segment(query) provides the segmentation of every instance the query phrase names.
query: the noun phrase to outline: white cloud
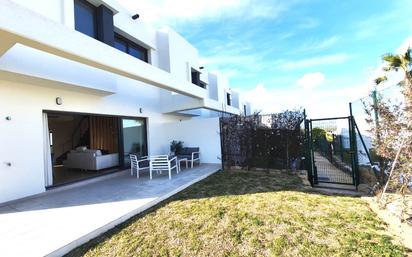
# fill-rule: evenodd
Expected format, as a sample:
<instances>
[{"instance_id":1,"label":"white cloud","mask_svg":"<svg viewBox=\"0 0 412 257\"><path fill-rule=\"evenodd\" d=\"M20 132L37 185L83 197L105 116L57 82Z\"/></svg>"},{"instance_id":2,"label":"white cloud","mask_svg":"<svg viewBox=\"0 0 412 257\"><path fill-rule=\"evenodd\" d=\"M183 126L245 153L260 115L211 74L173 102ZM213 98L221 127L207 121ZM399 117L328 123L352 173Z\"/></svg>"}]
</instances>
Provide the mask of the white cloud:
<instances>
[{"instance_id":1,"label":"white cloud","mask_svg":"<svg viewBox=\"0 0 412 257\"><path fill-rule=\"evenodd\" d=\"M331 47L335 45L340 39L340 37L335 35L328 38L326 38L322 40L312 40L307 42L300 47L297 51L306 51L323 50Z\"/></svg>"},{"instance_id":2,"label":"white cloud","mask_svg":"<svg viewBox=\"0 0 412 257\"><path fill-rule=\"evenodd\" d=\"M241 63L256 63L257 59L256 55L237 53L225 53L224 55L216 56L202 57L199 62L203 65L221 65L223 66L236 64Z\"/></svg>"},{"instance_id":3,"label":"white cloud","mask_svg":"<svg viewBox=\"0 0 412 257\"><path fill-rule=\"evenodd\" d=\"M389 36L389 33L395 34L399 32L404 31L404 28L410 28L411 26L412 18L410 14L412 10L412 6L409 0L405 0L403 1L400 0L396 1L391 1L395 7L392 9L384 10L386 11L366 17L362 20L357 22L354 27L354 35L356 39L367 39L376 38L377 40L381 40L384 38Z\"/></svg>"},{"instance_id":4,"label":"white cloud","mask_svg":"<svg viewBox=\"0 0 412 257\"><path fill-rule=\"evenodd\" d=\"M254 18L277 18L279 14L287 10L292 3L281 1L267 2L255 0L199 0L195 1L183 0L143 0L139 1L131 0L119 0L120 3L128 9L139 13L142 19L146 21L160 23L172 20L196 20L206 18L219 17L242 17L243 19Z\"/></svg>"},{"instance_id":5,"label":"white cloud","mask_svg":"<svg viewBox=\"0 0 412 257\"><path fill-rule=\"evenodd\" d=\"M349 102L356 102L355 116L359 125L363 131L366 126L364 122L365 117L363 111L362 103L356 100L367 98L374 86L374 79L384 75L388 76L388 81L377 88L380 90L393 86L403 79L403 74L400 72L393 72L387 73L382 70L383 65L381 62L377 66L369 68L365 73L365 78L364 82L350 85L345 87L318 87L326 81L326 77L320 72L305 74L297 83L300 87L293 86L282 88L268 88L261 83L251 90L241 91L247 100L251 102L254 109L260 110L264 113L270 113L279 112L288 109L300 108L301 107L305 108L310 118L320 118L341 116L345 116L349 115ZM398 49L395 49L395 53L403 53L410 44L412 47L412 37L405 40ZM328 78L328 81L331 85L342 84L343 78ZM302 90L303 87L312 90Z\"/></svg>"},{"instance_id":6,"label":"white cloud","mask_svg":"<svg viewBox=\"0 0 412 257\"><path fill-rule=\"evenodd\" d=\"M316 66L326 65L339 64L343 63L349 60L351 57L350 55L343 53L339 54L338 54L322 56L318 57L303 59L295 61L288 61L284 62L282 61L278 61L279 65L281 69L289 70L302 68L306 68Z\"/></svg>"},{"instance_id":7,"label":"white cloud","mask_svg":"<svg viewBox=\"0 0 412 257\"><path fill-rule=\"evenodd\" d=\"M231 68L227 69L220 69L219 72L223 74L223 75L229 79L234 78L232 77L236 77L240 75L240 72L239 71L235 69L230 69ZM216 70L215 72L217 72Z\"/></svg>"},{"instance_id":8,"label":"white cloud","mask_svg":"<svg viewBox=\"0 0 412 257\"><path fill-rule=\"evenodd\" d=\"M301 88L291 87L282 89L272 88L267 88L262 83L250 90L241 92L243 93L246 100L252 103L253 108L256 110L260 110L264 113L273 113L300 108L305 108L310 118L320 118L341 116L345 116L349 115L349 104L353 99L357 99L367 93L367 87L364 85L357 85L341 88L329 88L315 89L310 91L302 90Z\"/></svg>"},{"instance_id":9,"label":"white cloud","mask_svg":"<svg viewBox=\"0 0 412 257\"><path fill-rule=\"evenodd\" d=\"M313 89L321 85L325 80L325 76L323 73L319 72L314 72L316 73L310 73L306 74L301 78L297 81L297 85L307 90Z\"/></svg>"}]
</instances>

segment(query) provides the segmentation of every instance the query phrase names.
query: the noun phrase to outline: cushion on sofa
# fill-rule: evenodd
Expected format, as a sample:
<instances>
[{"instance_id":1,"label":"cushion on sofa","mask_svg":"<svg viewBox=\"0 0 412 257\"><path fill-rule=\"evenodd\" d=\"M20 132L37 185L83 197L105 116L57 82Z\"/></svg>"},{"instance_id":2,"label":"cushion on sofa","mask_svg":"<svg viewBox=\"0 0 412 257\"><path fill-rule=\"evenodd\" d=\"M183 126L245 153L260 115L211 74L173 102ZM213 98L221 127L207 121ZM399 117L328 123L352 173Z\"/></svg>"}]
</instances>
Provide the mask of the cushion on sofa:
<instances>
[{"instance_id":1,"label":"cushion on sofa","mask_svg":"<svg viewBox=\"0 0 412 257\"><path fill-rule=\"evenodd\" d=\"M101 156L102 154L102 152L100 150L88 149L83 152L88 153L90 153L94 155L95 156Z\"/></svg>"},{"instance_id":2,"label":"cushion on sofa","mask_svg":"<svg viewBox=\"0 0 412 257\"><path fill-rule=\"evenodd\" d=\"M178 159L184 159L182 158L191 159L192 157L191 153L190 155L184 154L179 154L177 155Z\"/></svg>"},{"instance_id":3,"label":"cushion on sofa","mask_svg":"<svg viewBox=\"0 0 412 257\"><path fill-rule=\"evenodd\" d=\"M75 150L78 152L86 151L87 149L87 147L85 146L79 146L78 148L77 146Z\"/></svg>"},{"instance_id":4,"label":"cushion on sofa","mask_svg":"<svg viewBox=\"0 0 412 257\"><path fill-rule=\"evenodd\" d=\"M185 148L181 148L183 149L176 154L179 155L190 155L190 157L193 152L199 152L199 147L183 147Z\"/></svg>"}]
</instances>

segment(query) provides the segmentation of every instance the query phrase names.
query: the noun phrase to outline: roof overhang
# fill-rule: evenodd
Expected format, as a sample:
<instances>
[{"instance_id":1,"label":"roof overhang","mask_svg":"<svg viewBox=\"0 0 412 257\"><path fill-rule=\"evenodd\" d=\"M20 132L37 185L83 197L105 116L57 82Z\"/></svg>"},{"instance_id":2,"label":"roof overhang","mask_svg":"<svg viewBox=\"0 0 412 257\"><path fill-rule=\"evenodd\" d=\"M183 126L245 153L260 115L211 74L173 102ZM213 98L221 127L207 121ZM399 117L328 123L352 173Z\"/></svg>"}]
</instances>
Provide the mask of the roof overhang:
<instances>
[{"instance_id":1,"label":"roof overhang","mask_svg":"<svg viewBox=\"0 0 412 257\"><path fill-rule=\"evenodd\" d=\"M199 109L204 109L218 112L222 112L230 114L238 114L240 113L239 109L232 106L229 106L223 103L221 103L215 100L206 98L202 100L194 99L189 99L181 95L169 95L167 101L162 101L167 104L165 104L163 113L166 114L180 113L194 110Z\"/></svg>"}]
</instances>

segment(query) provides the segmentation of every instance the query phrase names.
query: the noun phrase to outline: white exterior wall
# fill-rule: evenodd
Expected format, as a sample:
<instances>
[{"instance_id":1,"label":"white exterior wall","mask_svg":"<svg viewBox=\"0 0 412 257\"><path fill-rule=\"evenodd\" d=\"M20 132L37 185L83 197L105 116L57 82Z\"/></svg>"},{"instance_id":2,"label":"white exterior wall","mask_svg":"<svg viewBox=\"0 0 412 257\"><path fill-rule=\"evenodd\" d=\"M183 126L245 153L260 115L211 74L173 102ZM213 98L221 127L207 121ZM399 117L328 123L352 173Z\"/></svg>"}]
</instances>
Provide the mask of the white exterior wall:
<instances>
[{"instance_id":1,"label":"white exterior wall","mask_svg":"<svg viewBox=\"0 0 412 257\"><path fill-rule=\"evenodd\" d=\"M232 99L232 103L231 107L232 106L239 109L239 110L243 110L239 107L242 107L240 106L239 93L236 91L232 90L231 95Z\"/></svg>"},{"instance_id":2,"label":"white exterior wall","mask_svg":"<svg viewBox=\"0 0 412 257\"><path fill-rule=\"evenodd\" d=\"M217 83L217 91L218 101L222 103L226 103L226 94L227 92L231 93L230 88L229 82L227 78L221 74L219 73L214 73Z\"/></svg>"},{"instance_id":3,"label":"white exterior wall","mask_svg":"<svg viewBox=\"0 0 412 257\"><path fill-rule=\"evenodd\" d=\"M60 23L64 24L65 22L64 23L65 12L69 12L69 9L65 9L65 0L46 0L38 1L18 0L12 0L15 2L20 5L32 10L58 23ZM73 7L73 0L71 4ZM73 20L73 26L74 24L74 18Z\"/></svg>"},{"instance_id":4,"label":"white exterior wall","mask_svg":"<svg viewBox=\"0 0 412 257\"><path fill-rule=\"evenodd\" d=\"M207 69L203 68L204 69L198 70L201 72L200 76L200 80L207 84L207 86L206 87L208 92L207 97L211 98L210 97L210 91L208 86L209 82L209 73Z\"/></svg>"},{"instance_id":5,"label":"white exterior wall","mask_svg":"<svg viewBox=\"0 0 412 257\"><path fill-rule=\"evenodd\" d=\"M210 73L209 74L208 78L209 84L208 86L209 90L209 98L214 100L218 101L219 99L218 79L216 74Z\"/></svg>"},{"instance_id":6,"label":"white exterior wall","mask_svg":"<svg viewBox=\"0 0 412 257\"><path fill-rule=\"evenodd\" d=\"M161 69L170 73L170 65L171 67L170 60L170 55L169 38L167 32L162 31L158 31L157 34L157 39L158 59L158 67Z\"/></svg>"},{"instance_id":7,"label":"white exterior wall","mask_svg":"<svg viewBox=\"0 0 412 257\"><path fill-rule=\"evenodd\" d=\"M163 124L163 126L168 133L165 133L165 141L170 142L174 140L183 141L185 147L199 147L200 149L202 163L221 163L221 147L220 136L219 117L215 118L209 118L195 119Z\"/></svg>"},{"instance_id":8,"label":"white exterior wall","mask_svg":"<svg viewBox=\"0 0 412 257\"><path fill-rule=\"evenodd\" d=\"M246 105L246 115L250 115L253 114L253 111L250 103L248 102L243 102L243 105Z\"/></svg>"},{"instance_id":9,"label":"white exterior wall","mask_svg":"<svg viewBox=\"0 0 412 257\"><path fill-rule=\"evenodd\" d=\"M191 83L191 68L199 69L198 56L198 51L191 45L182 37L174 31L168 28L169 49L170 61L170 72L179 80L187 81Z\"/></svg>"}]
</instances>

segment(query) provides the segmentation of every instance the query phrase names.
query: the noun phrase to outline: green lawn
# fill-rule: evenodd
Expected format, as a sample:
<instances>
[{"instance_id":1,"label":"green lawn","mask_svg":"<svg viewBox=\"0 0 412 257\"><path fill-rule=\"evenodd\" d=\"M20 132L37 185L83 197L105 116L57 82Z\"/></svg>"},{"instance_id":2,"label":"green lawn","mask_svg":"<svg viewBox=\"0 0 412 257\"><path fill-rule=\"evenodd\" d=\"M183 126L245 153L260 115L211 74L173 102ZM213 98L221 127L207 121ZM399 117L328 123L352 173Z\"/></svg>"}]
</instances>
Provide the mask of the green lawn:
<instances>
[{"instance_id":1,"label":"green lawn","mask_svg":"<svg viewBox=\"0 0 412 257\"><path fill-rule=\"evenodd\" d=\"M299 177L282 173L248 172L220 172L194 185L158 206L144 213L70 253L69 256L276 256L405 256L404 248L392 242L390 237L385 234L385 226L368 207L367 203L358 198L323 195L303 189Z\"/></svg>"}]
</instances>

